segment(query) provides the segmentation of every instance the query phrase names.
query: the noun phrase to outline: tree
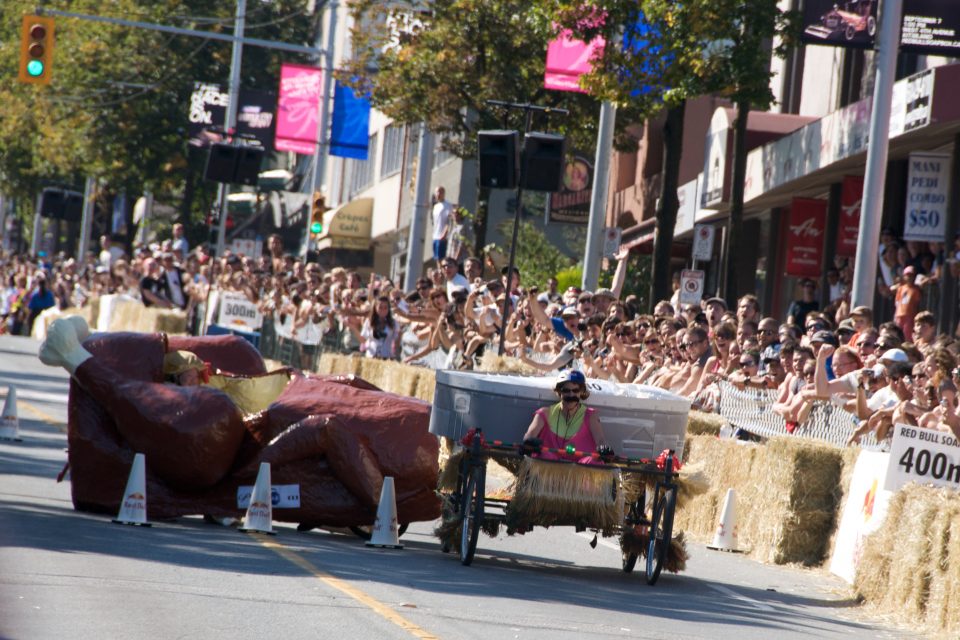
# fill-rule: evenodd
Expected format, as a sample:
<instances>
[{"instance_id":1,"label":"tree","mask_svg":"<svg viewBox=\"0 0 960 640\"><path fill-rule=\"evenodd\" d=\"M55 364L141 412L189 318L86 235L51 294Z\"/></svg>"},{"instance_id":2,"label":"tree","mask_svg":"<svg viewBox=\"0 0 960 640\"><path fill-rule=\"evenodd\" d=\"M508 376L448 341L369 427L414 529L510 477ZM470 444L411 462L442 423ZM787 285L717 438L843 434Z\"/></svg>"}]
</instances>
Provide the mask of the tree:
<instances>
[{"instance_id":1,"label":"tree","mask_svg":"<svg viewBox=\"0 0 960 640\"><path fill-rule=\"evenodd\" d=\"M203 168L204 154L191 153L186 143L187 112L194 80L228 84L231 44L69 18L56 18L56 45L50 86L20 85L13 73L19 53L19 32L22 14L32 13L37 3L26 0L7 0L0 4L0 64L11 72L0 77L0 103L4 104L4 114L0 121L0 191L30 203L43 186L60 183L82 188L84 176L96 176L115 190L125 189L131 195L149 187L159 199L179 200L194 187L197 197L194 216L207 208L215 192L215 184L196 180ZM116 0L107 4L93 0L71 0L57 3L59 10L117 17L221 32L232 29L234 5L213 0ZM307 18L300 0L276 0L271 3L257 3L248 9L248 34L257 37L303 43L312 42L316 22ZM242 86L275 91L280 60L306 61L306 57L246 46L244 50Z\"/></svg>"},{"instance_id":2,"label":"tree","mask_svg":"<svg viewBox=\"0 0 960 640\"><path fill-rule=\"evenodd\" d=\"M663 115L663 160L660 198L657 206L650 304L670 296L670 259L678 205L679 167L682 150L683 123L686 100L697 96L712 93L751 100L756 107L767 108L773 99L769 89L769 51L764 42L778 34L784 39L776 53L781 54L789 42L791 14L783 12L770 0L617 0L604 3L600 14L597 9L567 0L557 0L555 10L558 21L588 41L603 36L608 44L595 62L593 72L585 77L584 83L594 95L621 104L633 104L646 119Z\"/></svg>"},{"instance_id":3,"label":"tree","mask_svg":"<svg viewBox=\"0 0 960 640\"><path fill-rule=\"evenodd\" d=\"M571 266L572 260L564 254L548 240L544 233L533 224L525 220L519 225L517 248L515 259L515 266L520 272L525 286L537 286L543 289L547 280ZM501 226L505 236L512 232L512 221L505 221ZM504 250L494 245L489 245L486 250L497 250L504 254L508 254L509 248Z\"/></svg>"}]
</instances>

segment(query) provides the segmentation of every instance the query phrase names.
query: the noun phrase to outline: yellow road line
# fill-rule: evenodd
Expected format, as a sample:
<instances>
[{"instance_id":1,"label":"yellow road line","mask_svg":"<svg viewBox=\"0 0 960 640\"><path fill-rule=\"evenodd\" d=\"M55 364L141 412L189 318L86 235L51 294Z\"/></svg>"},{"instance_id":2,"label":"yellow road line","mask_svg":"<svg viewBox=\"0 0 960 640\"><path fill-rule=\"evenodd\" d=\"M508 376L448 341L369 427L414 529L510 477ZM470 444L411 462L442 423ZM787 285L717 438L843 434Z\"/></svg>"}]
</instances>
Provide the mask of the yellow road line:
<instances>
[{"instance_id":1,"label":"yellow road line","mask_svg":"<svg viewBox=\"0 0 960 640\"><path fill-rule=\"evenodd\" d=\"M313 575L327 585L336 589L371 609L385 619L405 630L413 636L422 640L439 640L439 637L421 628L397 613L387 605L380 602L359 589L321 570L302 556L280 544L261 536L253 534L256 539L264 546L270 549L282 557Z\"/></svg>"},{"instance_id":2,"label":"yellow road line","mask_svg":"<svg viewBox=\"0 0 960 640\"><path fill-rule=\"evenodd\" d=\"M18 399L17 403L18 407L23 407L38 417L43 421L56 427L61 431L65 431L65 427L64 423L29 403Z\"/></svg>"}]
</instances>

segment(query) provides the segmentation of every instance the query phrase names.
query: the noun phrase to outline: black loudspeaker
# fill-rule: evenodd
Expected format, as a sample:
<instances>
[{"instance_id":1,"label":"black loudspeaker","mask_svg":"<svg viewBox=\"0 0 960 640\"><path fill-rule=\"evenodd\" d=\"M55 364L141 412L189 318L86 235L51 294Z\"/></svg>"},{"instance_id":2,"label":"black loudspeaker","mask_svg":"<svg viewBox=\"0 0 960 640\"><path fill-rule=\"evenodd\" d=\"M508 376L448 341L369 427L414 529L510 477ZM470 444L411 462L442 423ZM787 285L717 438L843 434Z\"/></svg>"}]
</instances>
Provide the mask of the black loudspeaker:
<instances>
[{"instance_id":1,"label":"black loudspeaker","mask_svg":"<svg viewBox=\"0 0 960 640\"><path fill-rule=\"evenodd\" d=\"M216 143L210 146L209 152L204 174L205 179L218 182L233 183L236 170L237 156L237 147L223 143Z\"/></svg>"},{"instance_id":2,"label":"black loudspeaker","mask_svg":"<svg viewBox=\"0 0 960 640\"><path fill-rule=\"evenodd\" d=\"M83 196L80 192L68 191L65 194L65 199L62 219L68 222L80 222L82 219L83 203Z\"/></svg>"},{"instance_id":3,"label":"black loudspeaker","mask_svg":"<svg viewBox=\"0 0 960 640\"><path fill-rule=\"evenodd\" d=\"M233 182L251 186L257 185L262 161L264 154L264 150L259 147L247 147L238 147L236 166Z\"/></svg>"},{"instance_id":4,"label":"black loudspeaker","mask_svg":"<svg viewBox=\"0 0 960 640\"><path fill-rule=\"evenodd\" d=\"M522 187L527 190L549 192L560 191L562 184L566 146L566 141L564 137L559 135L537 132L526 133L522 159Z\"/></svg>"},{"instance_id":5,"label":"black loudspeaker","mask_svg":"<svg viewBox=\"0 0 960 640\"><path fill-rule=\"evenodd\" d=\"M479 170L479 178L480 186L505 189L514 189L517 185L518 150L518 135L517 131L499 130L488 130L478 132Z\"/></svg>"},{"instance_id":6,"label":"black loudspeaker","mask_svg":"<svg viewBox=\"0 0 960 640\"><path fill-rule=\"evenodd\" d=\"M63 217L66 195L63 189L50 188L46 188L42 191L37 213L42 217L58 219Z\"/></svg>"}]
</instances>

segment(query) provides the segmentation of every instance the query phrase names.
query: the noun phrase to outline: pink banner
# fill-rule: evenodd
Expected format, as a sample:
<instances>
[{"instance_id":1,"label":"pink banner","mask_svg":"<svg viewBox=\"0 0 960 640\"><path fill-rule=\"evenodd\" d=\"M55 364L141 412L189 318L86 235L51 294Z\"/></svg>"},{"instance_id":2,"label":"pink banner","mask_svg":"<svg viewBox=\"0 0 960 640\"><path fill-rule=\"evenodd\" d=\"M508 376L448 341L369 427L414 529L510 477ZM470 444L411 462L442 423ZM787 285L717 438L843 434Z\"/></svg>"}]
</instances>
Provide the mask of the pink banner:
<instances>
[{"instance_id":1,"label":"pink banner","mask_svg":"<svg viewBox=\"0 0 960 640\"><path fill-rule=\"evenodd\" d=\"M275 148L278 151L289 151L308 155L314 153L318 136L318 120L319 102L322 90L322 70L318 68L292 64L283 64L281 68L280 88L277 109Z\"/></svg>"},{"instance_id":2,"label":"pink banner","mask_svg":"<svg viewBox=\"0 0 960 640\"><path fill-rule=\"evenodd\" d=\"M603 47L604 43L603 38L596 38L588 44L573 38L570 31L565 30L554 40L548 44L544 88L562 91L586 92L579 87L578 81L581 75L591 70L591 60L599 48Z\"/></svg>"}]
</instances>

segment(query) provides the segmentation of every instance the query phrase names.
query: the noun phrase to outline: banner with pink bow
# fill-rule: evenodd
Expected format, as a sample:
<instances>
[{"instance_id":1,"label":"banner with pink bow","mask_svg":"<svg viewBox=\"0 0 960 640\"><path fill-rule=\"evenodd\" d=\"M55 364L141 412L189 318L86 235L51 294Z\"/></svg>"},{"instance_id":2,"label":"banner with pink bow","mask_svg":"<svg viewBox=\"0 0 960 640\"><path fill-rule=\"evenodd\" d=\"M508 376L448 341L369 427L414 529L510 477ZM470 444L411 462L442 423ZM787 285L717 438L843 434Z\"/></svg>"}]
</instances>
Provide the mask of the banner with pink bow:
<instances>
[{"instance_id":1,"label":"banner with pink bow","mask_svg":"<svg viewBox=\"0 0 960 640\"><path fill-rule=\"evenodd\" d=\"M591 60L598 49L604 47L604 40L598 37L588 43L575 39L569 30L564 30L556 39L549 43L547 51L546 69L544 87L548 89L563 91L586 92L578 85L579 77L591 70Z\"/></svg>"},{"instance_id":2,"label":"banner with pink bow","mask_svg":"<svg viewBox=\"0 0 960 640\"><path fill-rule=\"evenodd\" d=\"M281 67L280 87L277 108L275 147L276 151L290 151L307 155L314 154L318 137L318 115L322 89L322 69L308 66L284 63Z\"/></svg>"}]
</instances>

